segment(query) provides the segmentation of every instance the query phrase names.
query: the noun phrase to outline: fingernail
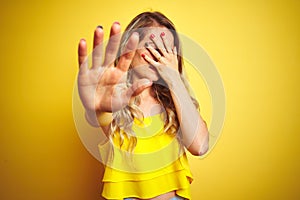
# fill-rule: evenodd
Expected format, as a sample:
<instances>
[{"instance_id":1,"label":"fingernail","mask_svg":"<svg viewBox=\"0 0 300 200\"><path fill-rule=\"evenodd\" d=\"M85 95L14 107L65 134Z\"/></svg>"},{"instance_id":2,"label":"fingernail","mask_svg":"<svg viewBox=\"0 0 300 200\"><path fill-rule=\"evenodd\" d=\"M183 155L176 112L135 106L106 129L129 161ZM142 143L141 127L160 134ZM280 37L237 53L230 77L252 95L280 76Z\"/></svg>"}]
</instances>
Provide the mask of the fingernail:
<instances>
[{"instance_id":1,"label":"fingernail","mask_svg":"<svg viewBox=\"0 0 300 200\"><path fill-rule=\"evenodd\" d=\"M161 37L165 36L165 33L163 31L160 35Z\"/></svg>"},{"instance_id":2,"label":"fingernail","mask_svg":"<svg viewBox=\"0 0 300 200\"><path fill-rule=\"evenodd\" d=\"M151 39L154 39L155 37L154 33L153 35L152 33L150 36Z\"/></svg>"},{"instance_id":3,"label":"fingernail","mask_svg":"<svg viewBox=\"0 0 300 200\"><path fill-rule=\"evenodd\" d=\"M121 24L117 21L113 23L116 24L120 25Z\"/></svg>"},{"instance_id":4,"label":"fingernail","mask_svg":"<svg viewBox=\"0 0 300 200\"><path fill-rule=\"evenodd\" d=\"M99 25L98 24L97 28L103 29L103 26Z\"/></svg>"},{"instance_id":5,"label":"fingernail","mask_svg":"<svg viewBox=\"0 0 300 200\"><path fill-rule=\"evenodd\" d=\"M145 54L142 53L141 55L144 59L145 58Z\"/></svg>"}]
</instances>

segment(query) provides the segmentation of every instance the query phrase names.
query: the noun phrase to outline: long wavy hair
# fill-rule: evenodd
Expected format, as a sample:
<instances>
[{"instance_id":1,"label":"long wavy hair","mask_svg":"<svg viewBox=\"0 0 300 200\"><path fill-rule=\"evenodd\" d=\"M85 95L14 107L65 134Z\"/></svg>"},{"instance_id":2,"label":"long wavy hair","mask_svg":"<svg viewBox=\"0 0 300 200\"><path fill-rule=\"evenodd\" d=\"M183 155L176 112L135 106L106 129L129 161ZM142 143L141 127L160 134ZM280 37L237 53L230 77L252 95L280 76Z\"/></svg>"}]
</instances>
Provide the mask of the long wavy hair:
<instances>
[{"instance_id":1,"label":"long wavy hair","mask_svg":"<svg viewBox=\"0 0 300 200\"><path fill-rule=\"evenodd\" d=\"M166 27L172 32L174 40L174 45L177 49L178 69L182 80L187 90L191 93L190 88L184 74L182 52L180 41L174 25L166 16L159 12L143 12L135 17L128 25L122 37L115 64L117 64L125 46L129 38L133 32L139 32L140 42L144 37L146 33L145 28L154 27ZM120 147L122 147L126 138L129 142L125 148L127 152L132 153L137 143L137 138L132 129L132 126L135 118L143 122L143 114L139 107L141 97L137 96L132 98L128 105L119 111L113 113L113 120L111 124L110 134L110 140L113 144L113 140L117 133L120 135L118 136ZM161 78L159 81L155 82L151 86L155 94L156 99L164 109L165 115L164 133L176 136L182 148L181 137L181 133L179 123L174 103L169 89L164 81ZM127 77L127 87L132 84L129 70ZM198 102L191 95L191 98L198 110L199 107Z\"/></svg>"}]
</instances>

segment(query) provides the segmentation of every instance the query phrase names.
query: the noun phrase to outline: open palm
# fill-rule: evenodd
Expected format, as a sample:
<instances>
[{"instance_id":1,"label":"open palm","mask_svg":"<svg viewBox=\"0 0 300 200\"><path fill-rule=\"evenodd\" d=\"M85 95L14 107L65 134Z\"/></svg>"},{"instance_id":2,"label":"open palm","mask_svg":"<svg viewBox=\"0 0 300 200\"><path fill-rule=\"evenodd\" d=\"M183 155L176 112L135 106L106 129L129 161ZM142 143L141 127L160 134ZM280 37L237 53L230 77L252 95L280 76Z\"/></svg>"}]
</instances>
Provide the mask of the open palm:
<instances>
[{"instance_id":1,"label":"open palm","mask_svg":"<svg viewBox=\"0 0 300 200\"><path fill-rule=\"evenodd\" d=\"M130 87L126 88L126 74L135 53L139 40L139 36L137 33L133 33L130 37L125 47L124 51L120 57L117 66L114 66L114 63L120 43L121 37L121 28L118 23L114 23L111 28L109 41L106 47L105 53L103 53L103 37L104 33L102 28L97 28L94 33L94 41L92 59L92 66L90 69L87 60L87 46L85 40L82 39L79 44L78 52L79 64L80 65L78 77L78 87L80 98L86 110L96 112L112 112L120 109L126 105L132 95L136 95L145 88L152 84L149 80L142 79Z\"/></svg>"}]
</instances>

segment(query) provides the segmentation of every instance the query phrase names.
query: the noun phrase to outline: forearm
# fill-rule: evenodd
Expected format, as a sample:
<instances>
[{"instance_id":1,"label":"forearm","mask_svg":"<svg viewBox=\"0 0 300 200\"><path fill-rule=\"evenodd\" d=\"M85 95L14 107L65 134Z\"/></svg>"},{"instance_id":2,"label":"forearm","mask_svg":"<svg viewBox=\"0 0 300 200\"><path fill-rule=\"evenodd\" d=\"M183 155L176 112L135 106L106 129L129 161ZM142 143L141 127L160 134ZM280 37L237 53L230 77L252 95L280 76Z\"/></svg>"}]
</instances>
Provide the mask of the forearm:
<instances>
[{"instance_id":1,"label":"forearm","mask_svg":"<svg viewBox=\"0 0 300 200\"><path fill-rule=\"evenodd\" d=\"M99 124L97 119L97 115L95 111L91 111L86 109L85 112L85 118L88 123L92 126L95 127L99 127Z\"/></svg>"},{"instance_id":2,"label":"forearm","mask_svg":"<svg viewBox=\"0 0 300 200\"><path fill-rule=\"evenodd\" d=\"M206 124L200 115L193 102L186 88L179 75L173 77L170 85L169 85L173 101L174 101L178 119L179 121L183 139L183 143L188 150L194 155L203 155L208 149L208 142L209 136Z\"/></svg>"},{"instance_id":3,"label":"forearm","mask_svg":"<svg viewBox=\"0 0 300 200\"><path fill-rule=\"evenodd\" d=\"M96 127L101 127L106 136L107 135L109 131L110 125L113 119L112 114L113 113L105 112L100 112L90 111L86 110L85 113L85 117L87 121L91 126Z\"/></svg>"}]
</instances>

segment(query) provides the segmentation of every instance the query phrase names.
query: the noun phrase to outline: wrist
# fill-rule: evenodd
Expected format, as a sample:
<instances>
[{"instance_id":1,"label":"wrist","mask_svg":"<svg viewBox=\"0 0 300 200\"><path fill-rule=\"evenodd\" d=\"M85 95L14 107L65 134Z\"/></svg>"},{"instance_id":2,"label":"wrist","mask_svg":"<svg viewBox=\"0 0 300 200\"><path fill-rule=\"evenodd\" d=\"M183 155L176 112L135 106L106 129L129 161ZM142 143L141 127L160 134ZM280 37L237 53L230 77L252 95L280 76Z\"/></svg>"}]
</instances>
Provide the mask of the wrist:
<instances>
[{"instance_id":1,"label":"wrist","mask_svg":"<svg viewBox=\"0 0 300 200\"><path fill-rule=\"evenodd\" d=\"M95 127L99 127L99 125L97 119L96 113L95 111L85 110L85 118L86 120L91 126Z\"/></svg>"},{"instance_id":2,"label":"wrist","mask_svg":"<svg viewBox=\"0 0 300 200\"><path fill-rule=\"evenodd\" d=\"M166 82L171 92L172 91L176 89L176 88L180 87L181 83L182 85L183 83L179 74L177 76L177 74L173 76Z\"/></svg>"},{"instance_id":3,"label":"wrist","mask_svg":"<svg viewBox=\"0 0 300 200\"><path fill-rule=\"evenodd\" d=\"M97 121L100 126L107 126L113 121L113 117L111 112L97 112Z\"/></svg>"},{"instance_id":4,"label":"wrist","mask_svg":"<svg viewBox=\"0 0 300 200\"><path fill-rule=\"evenodd\" d=\"M91 126L96 127L103 126L107 126L111 123L113 119L112 114L111 112L98 112L87 110L85 112L85 118L86 120Z\"/></svg>"}]
</instances>

